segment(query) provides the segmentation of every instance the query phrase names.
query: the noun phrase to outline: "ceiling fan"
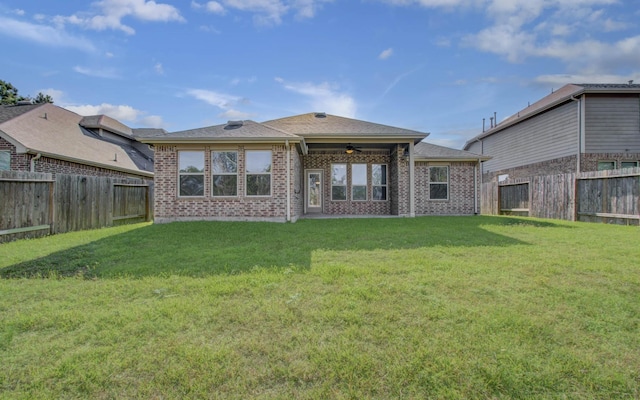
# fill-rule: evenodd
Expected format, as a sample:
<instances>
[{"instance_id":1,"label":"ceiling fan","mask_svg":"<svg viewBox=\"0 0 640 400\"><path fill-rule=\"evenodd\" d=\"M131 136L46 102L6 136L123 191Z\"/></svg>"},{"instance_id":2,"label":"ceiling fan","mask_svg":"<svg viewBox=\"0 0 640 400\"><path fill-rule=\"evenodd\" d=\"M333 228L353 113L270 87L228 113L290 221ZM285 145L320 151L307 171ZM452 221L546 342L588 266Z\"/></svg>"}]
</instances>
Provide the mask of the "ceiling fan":
<instances>
[{"instance_id":1,"label":"ceiling fan","mask_svg":"<svg viewBox=\"0 0 640 400\"><path fill-rule=\"evenodd\" d=\"M351 154L355 152L361 152L360 148L354 146L349 143L350 144L347 144L345 151L346 154Z\"/></svg>"}]
</instances>

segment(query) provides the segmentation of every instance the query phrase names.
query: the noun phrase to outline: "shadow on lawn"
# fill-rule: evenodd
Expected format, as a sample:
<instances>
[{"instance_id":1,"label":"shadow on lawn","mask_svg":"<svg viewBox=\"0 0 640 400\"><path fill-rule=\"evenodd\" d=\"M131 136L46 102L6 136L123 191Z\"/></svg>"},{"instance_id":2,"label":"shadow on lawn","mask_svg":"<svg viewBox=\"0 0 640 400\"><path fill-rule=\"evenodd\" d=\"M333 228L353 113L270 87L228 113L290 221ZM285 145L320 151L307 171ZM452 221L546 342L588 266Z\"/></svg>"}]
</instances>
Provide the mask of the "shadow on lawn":
<instances>
[{"instance_id":1,"label":"shadow on lawn","mask_svg":"<svg viewBox=\"0 0 640 400\"><path fill-rule=\"evenodd\" d=\"M191 222L150 225L62 251L0 269L0 278L39 278L76 276L105 278L123 276L133 277L178 275L199 277L212 275L241 273L257 268L285 268L310 269L312 253L317 250L336 251L360 251L414 249L437 246L460 246L464 247L485 246L507 246L524 243L515 239L483 229L486 225L552 227L559 227L556 223L517 218L476 216L472 217L423 217L407 219L347 219L301 220L294 224L214 222Z\"/></svg>"}]
</instances>

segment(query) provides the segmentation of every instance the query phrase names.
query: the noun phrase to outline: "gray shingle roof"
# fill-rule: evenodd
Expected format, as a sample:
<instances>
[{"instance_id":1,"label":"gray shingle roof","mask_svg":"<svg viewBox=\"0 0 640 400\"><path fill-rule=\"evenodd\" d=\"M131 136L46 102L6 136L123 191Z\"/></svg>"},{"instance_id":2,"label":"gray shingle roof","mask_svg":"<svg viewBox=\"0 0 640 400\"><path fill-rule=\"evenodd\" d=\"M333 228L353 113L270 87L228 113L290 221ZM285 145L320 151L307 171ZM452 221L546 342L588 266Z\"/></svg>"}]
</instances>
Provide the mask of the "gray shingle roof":
<instances>
[{"instance_id":1,"label":"gray shingle roof","mask_svg":"<svg viewBox=\"0 0 640 400\"><path fill-rule=\"evenodd\" d=\"M417 160L479 160L477 159L487 160L491 158L486 156L476 154L468 151L458 150L424 142L417 143L414 148L414 155Z\"/></svg>"},{"instance_id":2,"label":"gray shingle roof","mask_svg":"<svg viewBox=\"0 0 640 400\"><path fill-rule=\"evenodd\" d=\"M97 128L102 129L130 138L132 135L132 129L126 125L108 116L104 115L96 115L92 116L84 116L80 122L80 126L91 129Z\"/></svg>"},{"instance_id":3,"label":"gray shingle roof","mask_svg":"<svg viewBox=\"0 0 640 400\"><path fill-rule=\"evenodd\" d=\"M65 160L97 166L104 168L151 176L152 162L143 152L134 147L135 143L127 144L113 142L97 136L80 125L82 117L75 113L52 104L44 104L37 107L25 106L19 107L30 107L29 111L11 119L0 123L0 135L13 144L21 151L32 153L41 153L45 156Z\"/></svg>"},{"instance_id":4,"label":"gray shingle roof","mask_svg":"<svg viewBox=\"0 0 640 400\"><path fill-rule=\"evenodd\" d=\"M249 120L239 121L235 124L225 124L187 130L175 132L167 133L149 131L145 132L136 132L136 134L143 142L153 142L153 139L159 139L164 142L172 139L192 141L201 140L206 141L215 140L242 139L286 139L300 141L301 138L293 134Z\"/></svg>"},{"instance_id":5,"label":"gray shingle roof","mask_svg":"<svg viewBox=\"0 0 640 400\"><path fill-rule=\"evenodd\" d=\"M322 113L309 113L267 121L262 124L305 137L322 136L334 136L338 137L349 136L355 137L360 136L408 136L412 137L419 136L426 137L429 133L395 127L364 121L348 118Z\"/></svg>"},{"instance_id":6,"label":"gray shingle roof","mask_svg":"<svg viewBox=\"0 0 640 400\"><path fill-rule=\"evenodd\" d=\"M7 121L27 112L39 107L44 104L30 104L28 105L4 105L0 106L0 123Z\"/></svg>"}]
</instances>

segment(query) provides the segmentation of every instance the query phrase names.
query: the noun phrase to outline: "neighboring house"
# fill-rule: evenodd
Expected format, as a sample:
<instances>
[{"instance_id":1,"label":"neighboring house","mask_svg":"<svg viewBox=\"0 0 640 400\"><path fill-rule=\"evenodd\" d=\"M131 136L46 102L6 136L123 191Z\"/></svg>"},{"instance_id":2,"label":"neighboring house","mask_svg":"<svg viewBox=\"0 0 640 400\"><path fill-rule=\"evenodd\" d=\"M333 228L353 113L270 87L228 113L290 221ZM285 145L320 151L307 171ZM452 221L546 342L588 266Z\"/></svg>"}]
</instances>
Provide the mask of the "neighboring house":
<instances>
[{"instance_id":1,"label":"neighboring house","mask_svg":"<svg viewBox=\"0 0 640 400\"><path fill-rule=\"evenodd\" d=\"M138 138L142 143L153 144L155 157L155 221L160 222L183 220L242 220L295 221L301 217L315 215L386 215L407 216L440 214L467 215L478 212L479 164L488 157L420 142L429 134L321 113L310 113L261 123L250 121L231 121L227 124L171 133L149 133Z\"/></svg>"},{"instance_id":2,"label":"neighboring house","mask_svg":"<svg viewBox=\"0 0 640 400\"><path fill-rule=\"evenodd\" d=\"M467 142L463 149L476 153L490 156L491 160L483 162L483 177L485 181L495 178L509 178L632 167L638 167L640 160L640 84L568 84Z\"/></svg>"},{"instance_id":3,"label":"neighboring house","mask_svg":"<svg viewBox=\"0 0 640 400\"><path fill-rule=\"evenodd\" d=\"M109 117L103 115L84 117L63 108L50 104L18 104L0 107L0 170L24 171L118 177L153 178L153 153L148 146L137 141L134 137L139 133L149 133L146 129L138 130L132 129ZM154 132L165 132L161 130L150 130Z\"/></svg>"}]
</instances>

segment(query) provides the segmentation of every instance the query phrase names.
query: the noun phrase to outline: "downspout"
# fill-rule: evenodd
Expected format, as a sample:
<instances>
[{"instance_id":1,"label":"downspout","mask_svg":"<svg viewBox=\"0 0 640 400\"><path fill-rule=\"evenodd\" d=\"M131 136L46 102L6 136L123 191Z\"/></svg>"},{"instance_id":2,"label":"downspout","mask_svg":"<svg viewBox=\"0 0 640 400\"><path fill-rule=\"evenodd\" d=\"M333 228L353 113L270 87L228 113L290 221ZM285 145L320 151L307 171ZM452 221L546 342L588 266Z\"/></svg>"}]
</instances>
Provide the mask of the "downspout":
<instances>
[{"instance_id":1,"label":"downspout","mask_svg":"<svg viewBox=\"0 0 640 400\"><path fill-rule=\"evenodd\" d=\"M42 156L42 154L41 153L37 153L37 154L35 157L31 158L30 163L30 172L35 172L35 161L39 160Z\"/></svg>"},{"instance_id":2,"label":"downspout","mask_svg":"<svg viewBox=\"0 0 640 400\"><path fill-rule=\"evenodd\" d=\"M571 96L571 100L572 100L578 103L577 122L578 126L578 130L577 135L578 143L576 166L576 172L578 175L581 171L581 160L582 146L583 124L583 117L582 119L583 114L584 102L581 100L584 98L582 95L580 99Z\"/></svg>"},{"instance_id":3,"label":"downspout","mask_svg":"<svg viewBox=\"0 0 640 400\"><path fill-rule=\"evenodd\" d=\"M291 212L290 207L291 201L290 192L291 186L290 188L291 179L290 160L291 154L289 142L287 139L285 143L287 150L287 176L286 183L287 187L286 194L287 198L286 199L286 221L289 222L291 221Z\"/></svg>"},{"instance_id":4,"label":"downspout","mask_svg":"<svg viewBox=\"0 0 640 400\"><path fill-rule=\"evenodd\" d=\"M414 144L412 140L409 144L409 217L415 217L415 176L414 169L415 171L414 160Z\"/></svg>"}]
</instances>

